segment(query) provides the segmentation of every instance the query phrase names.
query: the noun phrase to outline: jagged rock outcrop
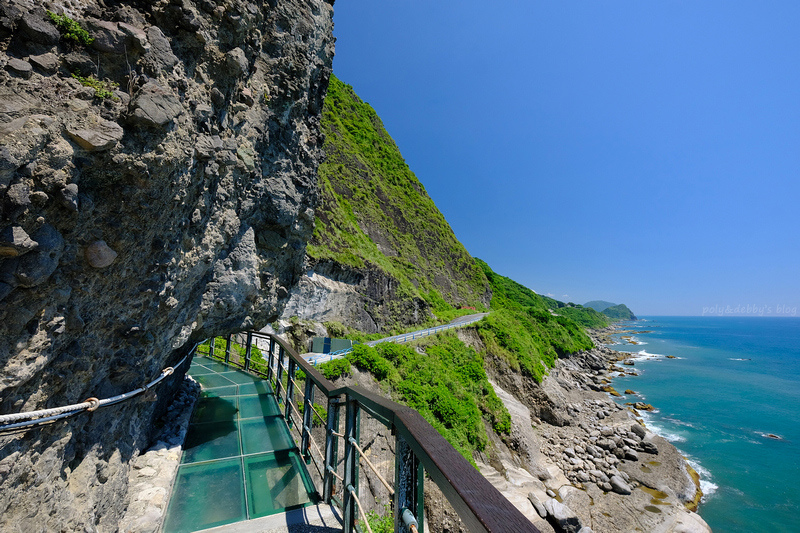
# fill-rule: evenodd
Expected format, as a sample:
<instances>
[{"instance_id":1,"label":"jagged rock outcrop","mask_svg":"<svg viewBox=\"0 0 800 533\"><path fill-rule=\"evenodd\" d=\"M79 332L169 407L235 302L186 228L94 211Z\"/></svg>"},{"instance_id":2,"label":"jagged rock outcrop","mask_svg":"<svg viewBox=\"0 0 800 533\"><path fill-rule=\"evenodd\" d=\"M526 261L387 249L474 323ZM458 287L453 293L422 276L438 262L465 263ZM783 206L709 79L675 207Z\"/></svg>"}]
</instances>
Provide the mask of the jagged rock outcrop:
<instances>
[{"instance_id":1,"label":"jagged rock outcrop","mask_svg":"<svg viewBox=\"0 0 800 533\"><path fill-rule=\"evenodd\" d=\"M301 273L317 200L316 171L323 152L319 121L333 53L332 0L285 1L193 0L111 2L99 0L6 0L0 3L0 340L0 414L80 402L90 396L102 398L135 389L178 361L191 343L211 335L264 325L278 317ZM181 369L151 395L26 432L0 435L0 527L3 531L114 530L123 510L130 460L148 445L153 420L163 411L182 375ZM88 45L67 39L59 31L44 9L75 19L93 39Z\"/></svg>"},{"instance_id":2,"label":"jagged rock outcrop","mask_svg":"<svg viewBox=\"0 0 800 533\"><path fill-rule=\"evenodd\" d=\"M284 317L297 317L303 320L322 322L338 322L363 332L374 333L382 331L389 326L418 324L431 317L430 305L419 297L400 297L400 281L378 268L354 268L331 260L313 261L292 291L290 299L284 311Z\"/></svg>"}]
</instances>

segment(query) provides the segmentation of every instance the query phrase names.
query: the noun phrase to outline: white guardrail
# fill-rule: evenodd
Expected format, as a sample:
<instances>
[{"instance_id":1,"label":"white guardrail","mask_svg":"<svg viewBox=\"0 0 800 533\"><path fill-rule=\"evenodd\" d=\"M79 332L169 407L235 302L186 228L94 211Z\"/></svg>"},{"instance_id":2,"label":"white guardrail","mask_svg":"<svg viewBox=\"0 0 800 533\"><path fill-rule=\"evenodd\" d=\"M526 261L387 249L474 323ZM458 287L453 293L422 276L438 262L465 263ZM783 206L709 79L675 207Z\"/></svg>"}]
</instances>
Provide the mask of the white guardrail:
<instances>
[{"instance_id":1,"label":"white guardrail","mask_svg":"<svg viewBox=\"0 0 800 533\"><path fill-rule=\"evenodd\" d=\"M425 329L403 334L397 335L363 343L368 346L374 346L383 342L403 343L429 336L438 333L442 331L466 326L479 321L489 314L487 313L481 313L477 315L473 315L466 319L447 324ZM346 349L340 350L326 354L314 354L306 359L310 363L315 366L327 362L343 357L353 350L353 346Z\"/></svg>"}]
</instances>

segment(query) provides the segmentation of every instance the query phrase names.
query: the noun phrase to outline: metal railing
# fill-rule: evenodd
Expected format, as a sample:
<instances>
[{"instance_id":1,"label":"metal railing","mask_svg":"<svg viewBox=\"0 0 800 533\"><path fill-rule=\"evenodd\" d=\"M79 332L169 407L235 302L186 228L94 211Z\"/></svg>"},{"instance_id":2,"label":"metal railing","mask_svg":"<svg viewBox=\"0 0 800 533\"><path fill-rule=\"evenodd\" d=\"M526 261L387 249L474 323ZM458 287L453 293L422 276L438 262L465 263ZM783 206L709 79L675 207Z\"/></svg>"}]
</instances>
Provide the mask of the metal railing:
<instances>
[{"instance_id":1,"label":"metal railing","mask_svg":"<svg viewBox=\"0 0 800 533\"><path fill-rule=\"evenodd\" d=\"M436 484L469 530L476 532L538 532L532 523L490 483L417 412L358 386L336 387L281 338L265 333L250 331L240 334L244 349L227 336L224 354L224 362L269 379L279 404L284 404L284 416L288 425L299 437L299 451L308 463L313 463L321 481L320 499L341 508L345 533L361 530L371 531L366 514L359 497L359 471L362 460L390 494L395 532L424 533L424 496L425 474ZM394 483L388 482L369 459L360 442L362 415L367 415L389 429L395 440ZM313 404L317 389L327 401L327 413L323 415ZM324 448L314 438L315 419L318 434L324 435ZM208 353L215 353L215 339L210 340ZM259 347L260 357L254 357L253 342ZM301 397L302 411L295 403L296 394ZM343 457L339 452L339 444L344 444ZM343 408L345 415L343 427L340 419ZM298 371L302 371L305 379L298 379Z\"/></svg>"}]
</instances>

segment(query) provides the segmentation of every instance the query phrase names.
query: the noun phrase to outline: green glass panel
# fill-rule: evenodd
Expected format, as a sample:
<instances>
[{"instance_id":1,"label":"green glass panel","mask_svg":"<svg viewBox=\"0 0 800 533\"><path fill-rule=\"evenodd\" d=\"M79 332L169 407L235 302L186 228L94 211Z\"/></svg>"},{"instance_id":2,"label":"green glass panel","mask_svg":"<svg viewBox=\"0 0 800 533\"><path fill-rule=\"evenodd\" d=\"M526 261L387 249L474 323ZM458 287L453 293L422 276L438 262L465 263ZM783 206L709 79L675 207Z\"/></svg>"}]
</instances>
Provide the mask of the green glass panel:
<instances>
[{"instance_id":1,"label":"green glass panel","mask_svg":"<svg viewBox=\"0 0 800 533\"><path fill-rule=\"evenodd\" d=\"M193 365L197 363L204 366L210 370L218 372L223 372L231 370L228 366L217 360L207 357L203 356L199 357L195 356L193 360Z\"/></svg>"},{"instance_id":2,"label":"green glass panel","mask_svg":"<svg viewBox=\"0 0 800 533\"><path fill-rule=\"evenodd\" d=\"M275 399L273 394L260 394L262 395L244 396L239 396L239 415L240 419L249 418L271 416L279 416L281 412Z\"/></svg>"},{"instance_id":3,"label":"green glass panel","mask_svg":"<svg viewBox=\"0 0 800 533\"><path fill-rule=\"evenodd\" d=\"M242 434L242 446L244 454L252 454L256 453L290 449L296 447L290 436L289 431L282 417L265 417L252 419L240 420L240 426Z\"/></svg>"},{"instance_id":4,"label":"green glass panel","mask_svg":"<svg viewBox=\"0 0 800 533\"><path fill-rule=\"evenodd\" d=\"M170 533L190 532L244 520L246 516L242 467L240 458L181 466L178 471L165 520L164 531Z\"/></svg>"},{"instance_id":5,"label":"green glass panel","mask_svg":"<svg viewBox=\"0 0 800 533\"><path fill-rule=\"evenodd\" d=\"M273 392L271 387L267 381L260 380L256 382L247 384L239 385L239 395L246 395L270 393Z\"/></svg>"},{"instance_id":6,"label":"green glass panel","mask_svg":"<svg viewBox=\"0 0 800 533\"><path fill-rule=\"evenodd\" d=\"M260 381L260 378L243 372L237 371L230 371L218 374L230 380L235 383L240 384L250 384L257 381Z\"/></svg>"},{"instance_id":7,"label":"green glass panel","mask_svg":"<svg viewBox=\"0 0 800 533\"><path fill-rule=\"evenodd\" d=\"M239 443L239 433L236 421L228 421L198 424L190 424L185 442L181 463L192 463L236 456L241 454Z\"/></svg>"},{"instance_id":8,"label":"green glass panel","mask_svg":"<svg viewBox=\"0 0 800 533\"><path fill-rule=\"evenodd\" d=\"M201 363L201 364L210 370L217 372L225 372L230 371L230 367L220 362L210 359L206 359L208 360Z\"/></svg>"},{"instance_id":9,"label":"green glass panel","mask_svg":"<svg viewBox=\"0 0 800 533\"><path fill-rule=\"evenodd\" d=\"M280 452L276 454L268 453L245 457L244 463L249 516L253 518L281 512L285 509L305 505L311 501L309 494L310 485L305 477L306 472L300 465L294 452Z\"/></svg>"},{"instance_id":10,"label":"green glass panel","mask_svg":"<svg viewBox=\"0 0 800 533\"><path fill-rule=\"evenodd\" d=\"M202 387L207 389L225 386L229 386L235 383L220 374L211 374L207 375L200 375L194 378L202 385Z\"/></svg>"},{"instance_id":11,"label":"green glass panel","mask_svg":"<svg viewBox=\"0 0 800 533\"><path fill-rule=\"evenodd\" d=\"M239 387L236 385L229 385L231 386L219 387L211 389L207 389L201 392L201 398L208 398L228 396L234 396L238 394Z\"/></svg>"},{"instance_id":12,"label":"green glass panel","mask_svg":"<svg viewBox=\"0 0 800 533\"><path fill-rule=\"evenodd\" d=\"M193 362L189 368L188 373L191 375L203 375L213 373L215 372L204 365Z\"/></svg>"},{"instance_id":13,"label":"green glass panel","mask_svg":"<svg viewBox=\"0 0 800 533\"><path fill-rule=\"evenodd\" d=\"M196 407L192 417L192 422L197 423L218 422L229 421L234 422L238 417L237 396L230 396L228 397L215 397L201 398Z\"/></svg>"}]
</instances>

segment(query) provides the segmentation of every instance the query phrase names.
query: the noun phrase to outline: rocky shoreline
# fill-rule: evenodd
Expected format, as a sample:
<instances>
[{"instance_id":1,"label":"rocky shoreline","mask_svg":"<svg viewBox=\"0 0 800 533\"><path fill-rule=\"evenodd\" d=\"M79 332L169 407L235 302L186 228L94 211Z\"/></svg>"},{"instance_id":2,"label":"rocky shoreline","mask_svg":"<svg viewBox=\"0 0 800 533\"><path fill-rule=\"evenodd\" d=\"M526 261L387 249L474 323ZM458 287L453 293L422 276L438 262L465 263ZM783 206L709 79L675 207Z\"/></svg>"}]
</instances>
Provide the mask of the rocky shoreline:
<instances>
[{"instance_id":1,"label":"rocky shoreline","mask_svg":"<svg viewBox=\"0 0 800 533\"><path fill-rule=\"evenodd\" d=\"M512 392L516 384L499 375L492 385L511 413L514 427L511 443L496 443L499 456L480 465L482 473L544 532L618 532L623 531L710 532L708 525L694 512L702 496L697 475L673 445L647 429L635 408L618 405L609 395L615 393L610 381L627 370L617 365L630 356L605 347L614 327L590 332L597 348L560 359L540 386L541 394L533 401Z\"/></svg>"}]
</instances>

